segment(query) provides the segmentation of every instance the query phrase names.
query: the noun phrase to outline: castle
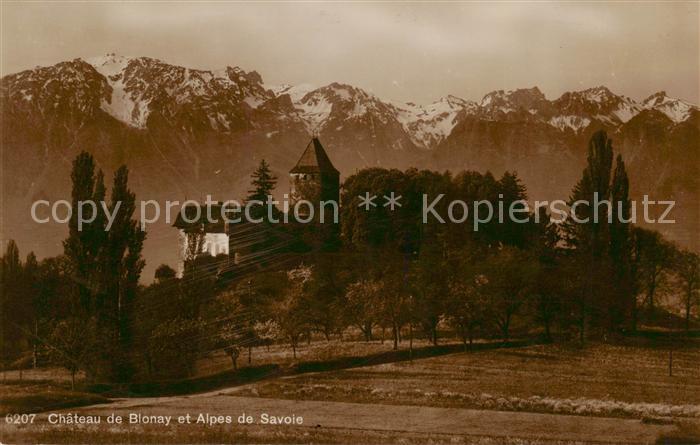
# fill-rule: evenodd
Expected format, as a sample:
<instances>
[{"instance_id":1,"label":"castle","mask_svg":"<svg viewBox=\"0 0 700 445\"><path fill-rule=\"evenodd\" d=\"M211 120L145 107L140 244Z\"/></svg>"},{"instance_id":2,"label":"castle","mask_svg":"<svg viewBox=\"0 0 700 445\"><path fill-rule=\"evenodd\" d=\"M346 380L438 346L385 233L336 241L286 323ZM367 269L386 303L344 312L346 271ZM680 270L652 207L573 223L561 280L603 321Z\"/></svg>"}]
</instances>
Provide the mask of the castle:
<instances>
[{"instance_id":1,"label":"castle","mask_svg":"<svg viewBox=\"0 0 700 445\"><path fill-rule=\"evenodd\" d=\"M225 260L216 262L216 267L219 274L252 267L280 252L290 245L290 228L271 224L250 222L242 218L241 222L232 223L221 219L207 221L207 209L200 204L199 210L194 206L184 207L172 227L179 229L180 241L180 260L177 272L182 275L186 261L207 257L218 258L223 255ZM325 201L333 201L339 204L340 172L335 168L318 138L314 136L306 147L296 164L289 172L290 191L289 196L292 205L302 200L315 204ZM217 218L221 215L221 203L211 204L210 214ZM294 217L284 218L295 225ZM182 216L183 211L187 217L188 223ZM201 218L196 220L197 210Z\"/></svg>"}]
</instances>

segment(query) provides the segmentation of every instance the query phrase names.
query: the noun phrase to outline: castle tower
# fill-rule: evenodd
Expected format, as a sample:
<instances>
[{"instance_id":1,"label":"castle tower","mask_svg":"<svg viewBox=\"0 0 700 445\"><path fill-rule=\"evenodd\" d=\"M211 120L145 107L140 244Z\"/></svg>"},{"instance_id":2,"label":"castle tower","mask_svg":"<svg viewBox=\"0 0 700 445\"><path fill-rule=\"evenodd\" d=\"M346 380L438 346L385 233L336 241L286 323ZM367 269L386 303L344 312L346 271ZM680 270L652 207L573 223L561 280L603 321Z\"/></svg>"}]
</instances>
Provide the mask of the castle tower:
<instances>
[{"instance_id":1,"label":"castle tower","mask_svg":"<svg viewBox=\"0 0 700 445\"><path fill-rule=\"evenodd\" d=\"M296 165L290 172L290 197L293 204L300 200L306 200L316 205L321 201L334 201L339 204L339 172L332 164L322 145L317 137L313 137L307 146Z\"/></svg>"}]
</instances>

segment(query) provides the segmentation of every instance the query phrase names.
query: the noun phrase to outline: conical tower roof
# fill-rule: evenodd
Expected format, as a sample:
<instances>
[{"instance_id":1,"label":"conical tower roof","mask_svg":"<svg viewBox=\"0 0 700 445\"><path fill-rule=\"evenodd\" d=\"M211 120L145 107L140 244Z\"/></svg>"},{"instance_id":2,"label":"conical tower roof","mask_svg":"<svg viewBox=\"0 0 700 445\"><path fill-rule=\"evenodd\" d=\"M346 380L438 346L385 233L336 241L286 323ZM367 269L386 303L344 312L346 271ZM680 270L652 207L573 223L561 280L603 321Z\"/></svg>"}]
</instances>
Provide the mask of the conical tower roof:
<instances>
[{"instance_id":1,"label":"conical tower roof","mask_svg":"<svg viewBox=\"0 0 700 445\"><path fill-rule=\"evenodd\" d=\"M339 174L338 170L333 166L318 138L314 137L309 143L300 158L296 165L289 173L328 173Z\"/></svg>"}]
</instances>

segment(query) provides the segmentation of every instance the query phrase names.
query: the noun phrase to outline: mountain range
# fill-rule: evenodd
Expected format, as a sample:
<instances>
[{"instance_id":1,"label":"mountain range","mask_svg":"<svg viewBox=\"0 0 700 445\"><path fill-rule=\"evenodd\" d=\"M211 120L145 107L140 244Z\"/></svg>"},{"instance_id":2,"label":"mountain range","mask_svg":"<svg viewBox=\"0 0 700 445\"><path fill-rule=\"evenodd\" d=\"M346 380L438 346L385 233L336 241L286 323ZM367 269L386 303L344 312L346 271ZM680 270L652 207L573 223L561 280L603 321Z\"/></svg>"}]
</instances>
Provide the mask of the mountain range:
<instances>
[{"instance_id":1,"label":"mountain range","mask_svg":"<svg viewBox=\"0 0 700 445\"><path fill-rule=\"evenodd\" d=\"M70 197L70 162L81 149L90 151L108 175L123 162L131 169L130 183L140 199L202 199L209 193L216 199L240 198L248 188L250 171L264 157L280 178L279 193L287 191L286 176L313 133L319 136L333 162L345 177L364 167L427 168L441 170L490 170L495 176L514 169L525 182L531 199L566 199L585 165L587 141L595 130L606 130L629 167L634 198L646 194L652 198L677 200L676 224L657 228L679 243L698 249L698 178L700 174L700 128L698 107L660 91L641 101L615 94L603 86L568 92L550 101L537 87L487 93L479 103L450 95L428 105L384 100L358 87L335 82L318 88L307 85L266 85L259 73L235 67L214 71L190 69L147 57L126 57L110 54L98 58L72 60L4 76L0 82L2 106L3 238L12 238L41 254L58 254L65 227L30 225L29 206L36 199L56 200ZM147 260L168 261L178 250L165 225L147 237Z\"/></svg>"}]
</instances>

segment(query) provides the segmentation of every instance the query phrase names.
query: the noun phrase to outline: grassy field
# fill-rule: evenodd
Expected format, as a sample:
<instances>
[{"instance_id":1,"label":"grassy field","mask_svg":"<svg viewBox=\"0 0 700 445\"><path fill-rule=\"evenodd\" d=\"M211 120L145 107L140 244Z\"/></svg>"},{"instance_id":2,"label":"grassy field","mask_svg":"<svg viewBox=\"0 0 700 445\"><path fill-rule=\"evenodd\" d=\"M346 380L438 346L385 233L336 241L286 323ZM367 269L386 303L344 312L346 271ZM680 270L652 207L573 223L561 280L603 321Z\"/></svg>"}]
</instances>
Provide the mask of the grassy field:
<instances>
[{"instance_id":1,"label":"grassy field","mask_svg":"<svg viewBox=\"0 0 700 445\"><path fill-rule=\"evenodd\" d=\"M626 427L661 443L700 443L700 342L688 340L673 346L673 376L669 375L669 345L654 345L648 340L637 339L624 345L590 344L584 348L562 345L535 345L500 349L496 344L483 344L471 351L389 363L373 361L379 356L383 360L392 347L389 342L315 342L302 348L295 360L284 346L254 349L252 366L262 367L270 363L281 364L280 369L300 371L305 363L330 364L340 356L350 357L351 368L273 377L250 384L198 394L140 399L122 399L98 409L102 414L114 410L126 412L136 409L147 413L178 414L188 410L226 413L233 409L272 406L288 401L311 417L321 415L324 428L279 426L274 428L252 425L241 428L215 428L195 425L168 427L149 425L136 428L90 427L76 429L65 427L0 427L0 440L7 442L88 443L433 443L521 444L578 443L574 441L561 441L562 431L548 435L539 425L534 434L525 427L525 416L546 415L555 426L569 414L580 421L567 420L585 431L590 422L628 422ZM6 412L39 411L103 402L100 396L70 391L66 375L56 370L24 372L24 381L9 380L0 386L0 405ZM408 428L389 412L401 412L413 407L420 410L445 409L460 413L476 408L478 420L506 416L508 428L494 437L483 434L494 428L471 429L462 423L461 432L436 429L425 431ZM338 408L320 408L318 403L348 403L355 404L357 425L350 427L326 411ZM200 373L224 370L231 366L224 355L216 355L200 362ZM371 411L375 428L361 428ZM396 423L396 430L377 428L385 423ZM247 355L242 353L238 366L247 366ZM428 346L425 342L416 342L416 348ZM57 376L55 381L45 380L50 375Z\"/></svg>"},{"instance_id":2,"label":"grassy field","mask_svg":"<svg viewBox=\"0 0 700 445\"><path fill-rule=\"evenodd\" d=\"M513 349L488 350L442 356L411 362L402 362L323 373L307 374L262 382L240 389L241 394L265 397L304 400L330 400L375 403L489 409L640 418L661 416L670 417L700 418L700 348L676 348L673 355L673 377L669 376L669 350L648 346L613 346L600 344L581 349L552 345L539 345Z\"/></svg>"},{"instance_id":3,"label":"grassy field","mask_svg":"<svg viewBox=\"0 0 700 445\"><path fill-rule=\"evenodd\" d=\"M40 380L5 380L0 386L0 415L11 413L31 413L108 402L106 398L96 394L70 390L70 385L54 381Z\"/></svg>"},{"instance_id":4,"label":"grassy field","mask_svg":"<svg viewBox=\"0 0 700 445\"><path fill-rule=\"evenodd\" d=\"M310 343L303 342L298 346L295 358L291 347L287 344L275 344L268 347L252 347L249 363L247 349L242 350L238 362L238 367L274 364L284 367L290 366L296 363L310 361L325 361L335 359L339 357L359 357L391 351L393 346L390 340L385 341L375 340L369 342L361 341L340 341L335 338L329 341L320 338ZM232 369L232 363L229 357L222 351L215 351L205 357L198 359L196 373L200 375L209 375ZM427 347L431 345L429 341L422 339L417 339L413 341L415 348ZM406 349L409 343L405 340L400 345L401 349ZM443 339L443 343L448 341Z\"/></svg>"}]
</instances>

